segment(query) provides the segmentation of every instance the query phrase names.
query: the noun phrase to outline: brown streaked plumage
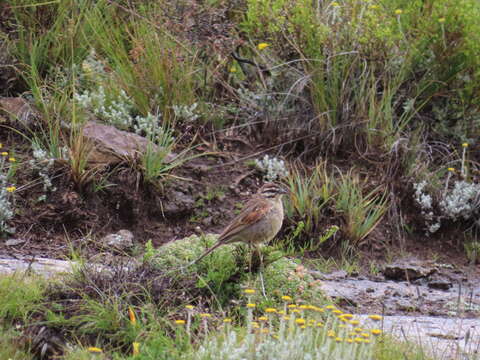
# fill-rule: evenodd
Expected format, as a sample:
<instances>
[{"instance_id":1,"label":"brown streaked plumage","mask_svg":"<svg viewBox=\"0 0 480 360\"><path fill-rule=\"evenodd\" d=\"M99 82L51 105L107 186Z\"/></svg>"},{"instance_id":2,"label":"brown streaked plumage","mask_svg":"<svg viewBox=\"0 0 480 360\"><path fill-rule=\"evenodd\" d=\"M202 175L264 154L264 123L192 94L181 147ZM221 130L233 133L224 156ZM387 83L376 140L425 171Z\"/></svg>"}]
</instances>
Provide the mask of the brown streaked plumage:
<instances>
[{"instance_id":1,"label":"brown streaked plumage","mask_svg":"<svg viewBox=\"0 0 480 360\"><path fill-rule=\"evenodd\" d=\"M201 256L191 263L192 265L198 262L208 255L214 250L220 246L236 242L243 242L255 246L260 243L269 241L274 238L281 228L283 220L283 206L281 198L286 192L283 188L274 183L265 183L259 190L246 204L241 213L230 222L218 237L217 243L205 251Z\"/></svg>"}]
</instances>

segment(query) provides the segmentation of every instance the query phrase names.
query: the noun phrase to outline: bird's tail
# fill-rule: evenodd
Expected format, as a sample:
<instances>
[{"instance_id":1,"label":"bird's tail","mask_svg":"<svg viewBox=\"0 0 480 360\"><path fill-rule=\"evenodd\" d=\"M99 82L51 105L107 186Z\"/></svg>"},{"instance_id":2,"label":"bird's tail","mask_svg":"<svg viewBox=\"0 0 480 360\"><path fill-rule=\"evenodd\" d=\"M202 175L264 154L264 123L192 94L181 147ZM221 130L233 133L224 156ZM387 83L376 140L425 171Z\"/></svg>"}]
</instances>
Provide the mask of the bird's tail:
<instances>
[{"instance_id":1,"label":"bird's tail","mask_svg":"<svg viewBox=\"0 0 480 360\"><path fill-rule=\"evenodd\" d=\"M187 265L190 266L191 266L197 263L202 260L202 259L208 255L213 251L220 246L224 244L223 242L217 242L217 243L208 249L200 256L195 260L189 264Z\"/></svg>"}]
</instances>

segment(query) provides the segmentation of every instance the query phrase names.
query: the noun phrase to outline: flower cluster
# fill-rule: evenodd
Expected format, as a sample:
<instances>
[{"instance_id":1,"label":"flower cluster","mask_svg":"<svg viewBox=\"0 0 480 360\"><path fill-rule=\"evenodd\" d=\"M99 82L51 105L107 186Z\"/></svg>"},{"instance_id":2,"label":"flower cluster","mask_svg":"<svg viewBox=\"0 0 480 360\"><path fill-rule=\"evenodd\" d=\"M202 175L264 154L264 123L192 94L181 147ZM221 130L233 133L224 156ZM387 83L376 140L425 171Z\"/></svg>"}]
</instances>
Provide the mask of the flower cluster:
<instances>
[{"instance_id":1,"label":"flower cluster","mask_svg":"<svg viewBox=\"0 0 480 360\"><path fill-rule=\"evenodd\" d=\"M52 191L56 191L56 188L53 186L51 177L50 176L50 172L54 164L55 159L49 156L47 152L41 148L38 144L34 143L32 144L33 152L33 159L29 160L29 164L32 169L36 172L42 181L43 185L43 192ZM38 200L45 200L46 195L42 195Z\"/></svg>"},{"instance_id":2,"label":"flower cluster","mask_svg":"<svg viewBox=\"0 0 480 360\"><path fill-rule=\"evenodd\" d=\"M14 215L12 200L12 193L16 191L16 187L10 184L10 180L11 174L9 171L10 168L9 163L13 163L17 160L12 156L8 157L8 152L4 151L0 153L0 234L5 232L12 233L15 231L12 227L8 226L8 222ZM2 146L0 143L0 149Z\"/></svg>"},{"instance_id":3,"label":"flower cluster","mask_svg":"<svg viewBox=\"0 0 480 360\"><path fill-rule=\"evenodd\" d=\"M174 112L175 117L186 122L193 122L197 120L200 116L200 115L196 110L198 106L198 103L194 103L189 106L190 105L173 105L172 108Z\"/></svg>"},{"instance_id":4,"label":"flower cluster","mask_svg":"<svg viewBox=\"0 0 480 360\"><path fill-rule=\"evenodd\" d=\"M229 360L262 358L283 359L357 359L371 358L372 353L372 346L376 337L383 333L379 328L369 329L360 326L360 321L355 319L354 315L344 313L332 304L323 308L312 305L298 304L292 303L293 299L288 296L283 296L284 306L282 310L271 307L264 309L264 314L253 314L257 307L252 302L255 295L255 290L247 288L244 292L246 296L246 320L247 332L245 336L239 336L239 332L232 325L232 318L223 318L224 333L220 336L210 337L206 334L204 341L194 355L193 359L225 359ZM371 315L369 320L375 322L383 319L380 315ZM182 327L186 324L185 320L179 319L174 321L176 325ZM187 311L187 322L191 322L192 308ZM207 317L201 315L200 319L205 325Z\"/></svg>"},{"instance_id":5,"label":"flower cluster","mask_svg":"<svg viewBox=\"0 0 480 360\"><path fill-rule=\"evenodd\" d=\"M455 220L462 218L467 220L475 215L480 206L480 184L470 183L463 180L459 181L456 181L452 190L446 192L439 204L444 215L450 219Z\"/></svg>"},{"instance_id":6,"label":"flower cluster","mask_svg":"<svg viewBox=\"0 0 480 360\"><path fill-rule=\"evenodd\" d=\"M104 64L100 61L98 59L95 49L92 48L89 53L89 54L82 63L82 70L84 74L88 75L93 74L97 75L106 73L105 71Z\"/></svg>"},{"instance_id":7,"label":"flower cluster","mask_svg":"<svg viewBox=\"0 0 480 360\"><path fill-rule=\"evenodd\" d=\"M288 176L289 172L286 168L284 161L275 157L270 158L268 155L265 155L263 159L260 160L258 159L255 160L255 164L259 170L260 170L265 174L265 178L269 181L273 181Z\"/></svg>"},{"instance_id":8,"label":"flower cluster","mask_svg":"<svg viewBox=\"0 0 480 360\"><path fill-rule=\"evenodd\" d=\"M92 91L87 90L80 94L75 94L74 97L80 107L91 111L97 116L108 123L123 129L127 129L133 125L133 118L130 113L133 111L133 106L131 101L123 89L119 93L116 97L108 99L103 86L99 86L98 88Z\"/></svg>"}]
</instances>

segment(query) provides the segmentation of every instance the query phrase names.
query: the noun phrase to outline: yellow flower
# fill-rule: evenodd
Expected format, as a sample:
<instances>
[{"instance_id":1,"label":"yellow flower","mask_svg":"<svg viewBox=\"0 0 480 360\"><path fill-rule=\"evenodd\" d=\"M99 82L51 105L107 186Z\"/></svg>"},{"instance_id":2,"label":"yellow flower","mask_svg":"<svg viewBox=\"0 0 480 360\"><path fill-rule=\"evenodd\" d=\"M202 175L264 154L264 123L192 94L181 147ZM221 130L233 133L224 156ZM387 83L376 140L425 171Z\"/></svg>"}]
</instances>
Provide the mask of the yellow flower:
<instances>
[{"instance_id":1,"label":"yellow flower","mask_svg":"<svg viewBox=\"0 0 480 360\"><path fill-rule=\"evenodd\" d=\"M364 339L363 342L369 344L371 341L368 339Z\"/></svg>"},{"instance_id":2,"label":"yellow flower","mask_svg":"<svg viewBox=\"0 0 480 360\"><path fill-rule=\"evenodd\" d=\"M0 155L5 156L9 155L8 154L8 152L1 152Z\"/></svg>"},{"instance_id":3,"label":"yellow flower","mask_svg":"<svg viewBox=\"0 0 480 360\"><path fill-rule=\"evenodd\" d=\"M9 157L8 161L9 159L9 162L16 162L16 159L13 157Z\"/></svg>"},{"instance_id":4,"label":"yellow flower","mask_svg":"<svg viewBox=\"0 0 480 360\"><path fill-rule=\"evenodd\" d=\"M337 314L342 314L344 313L340 310L336 309L337 310L333 310L332 313L339 315Z\"/></svg>"},{"instance_id":5,"label":"yellow flower","mask_svg":"<svg viewBox=\"0 0 480 360\"><path fill-rule=\"evenodd\" d=\"M230 67L229 71L232 73L236 73L237 71L236 67L232 66L233 67Z\"/></svg>"},{"instance_id":6,"label":"yellow flower","mask_svg":"<svg viewBox=\"0 0 480 360\"><path fill-rule=\"evenodd\" d=\"M300 305L299 308L303 310L309 309L308 305Z\"/></svg>"},{"instance_id":7,"label":"yellow flower","mask_svg":"<svg viewBox=\"0 0 480 360\"><path fill-rule=\"evenodd\" d=\"M278 311L274 308L266 308L265 311L267 313L275 313Z\"/></svg>"},{"instance_id":8,"label":"yellow flower","mask_svg":"<svg viewBox=\"0 0 480 360\"><path fill-rule=\"evenodd\" d=\"M0 142L0 148L4 147L3 146L2 142L1 144Z\"/></svg>"},{"instance_id":9,"label":"yellow flower","mask_svg":"<svg viewBox=\"0 0 480 360\"><path fill-rule=\"evenodd\" d=\"M382 320L383 317L380 315L369 315L369 317L371 320L378 321Z\"/></svg>"},{"instance_id":10,"label":"yellow flower","mask_svg":"<svg viewBox=\"0 0 480 360\"><path fill-rule=\"evenodd\" d=\"M397 15L401 15L403 12L404 11L400 9L396 9L398 10L395 10L395 14Z\"/></svg>"},{"instance_id":11,"label":"yellow flower","mask_svg":"<svg viewBox=\"0 0 480 360\"><path fill-rule=\"evenodd\" d=\"M379 6L377 5L370 5L369 8L373 10L375 10L379 8Z\"/></svg>"},{"instance_id":12,"label":"yellow flower","mask_svg":"<svg viewBox=\"0 0 480 360\"><path fill-rule=\"evenodd\" d=\"M297 309L293 309L289 312L294 313L299 313L301 312Z\"/></svg>"},{"instance_id":13,"label":"yellow flower","mask_svg":"<svg viewBox=\"0 0 480 360\"><path fill-rule=\"evenodd\" d=\"M299 318L294 320L296 321L295 322L299 325L304 325L306 321L304 320L306 319Z\"/></svg>"},{"instance_id":14,"label":"yellow flower","mask_svg":"<svg viewBox=\"0 0 480 360\"><path fill-rule=\"evenodd\" d=\"M285 313L285 311L281 310L279 310L278 313L280 315L284 315Z\"/></svg>"},{"instance_id":15,"label":"yellow flower","mask_svg":"<svg viewBox=\"0 0 480 360\"><path fill-rule=\"evenodd\" d=\"M360 333L358 332L363 332L363 329L358 327L357 327L353 329L355 332Z\"/></svg>"},{"instance_id":16,"label":"yellow flower","mask_svg":"<svg viewBox=\"0 0 480 360\"><path fill-rule=\"evenodd\" d=\"M136 325L136 317L134 312L130 306L128 309L128 311L130 322L132 325Z\"/></svg>"},{"instance_id":17,"label":"yellow flower","mask_svg":"<svg viewBox=\"0 0 480 360\"><path fill-rule=\"evenodd\" d=\"M454 172L455 170L455 168L450 167L446 169L450 172Z\"/></svg>"},{"instance_id":18,"label":"yellow flower","mask_svg":"<svg viewBox=\"0 0 480 360\"><path fill-rule=\"evenodd\" d=\"M281 299L285 301L292 301L292 298L290 296L284 295L286 296L282 296Z\"/></svg>"},{"instance_id":19,"label":"yellow flower","mask_svg":"<svg viewBox=\"0 0 480 360\"><path fill-rule=\"evenodd\" d=\"M257 305L253 303L249 303L245 306L248 308L255 308L256 306Z\"/></svg>"},{"instance_id":20,"label":"yellow flower","mask_svg":"<svg viewBox=\"0 0 480 360\"><path fill-rule=\"evenodd\" d=\"M185 320L181 319L177 319L179 320L175 320L175 324L179 325L183 325L185 324Z\"/></svg>"},{"instance_id":21,"label":"yellow flower","mask_svg":"<svg viewBox=\"0 0 480 360\"><path fill-rule=\"evenodd\" d=\"M202 318L210 318L211 316L211 314L207 313L201 313L200 316Z\"/></svg>"},{"instance_id":22,"label":"yellow flower","mask_svg":"<svg viewBox=\"0 0 480 360\"><path fill-rule=\"evenodd\" d=\"M347 341L347 343L353 343L353 339L349 338L345 341Z\"/></svg>"},{"instance_id":23,"label":"yellow flower","mask_svg":"<svg viewBox=\"0 0 480 360\"><path fill-rule=\"evenodd\" d=\"M317 327L322 327L325 325L321 322L319 322L315 325L317 325Z\"/></svg>"},{"instance_id":24,"label":"yellow flower","mask_svg":"<svg viewBox=\"0 0 480 360\"><path fill-rule=\"evenodd\" d=\"M342 342L343 340L344 339L340 337L336 337L335 340L337 342Z\"/></svg>"},{"instance_id":25,"label":"yellow flower","mask_svg":"<svg viewBox=\"0 0 480 360\"><path fill-rule=\"evenodd\" d=\"M84 61L83 63L82 61L82 69L85 73L89 73L93 71L91 64L87 63L89 62Z\"/></svg>"},{"instance_id":26,"label":"yellow flower","mask_svg":"<svg viewBox=\"0 0 480 360\"><path fill-rule=\"evenodd\" d=\"M231 323L232 321L232 319L230 318L226 318L222 321L225 323Z\"/></svg>"},{"instance_id":27,"label":"yellow flower","mask_svg":"<svg viewBox=\"0 0 480 360\"><path fill-rule=\"evenodd\" d=\"M443 23L447 20L443 17L442 17L438 19L439 24L440 23Z\"/></svg>"},{"instance_id":28,"label":"yellow flower","mask_svg":"<svg viewBox=\"0 0 480 360\"><path fill-rule=\"evenodd\" d=\"M132 353L134 356L139 355L140 351L140 343L136 342L133 342L132 344L133 346Z\"/></svg>"},{"instance_id":29,"label":"yellow flower","mask_svg":"<svg viewBox=\"0 0 480 360\"><path fill-rule=\"evenodd\" d=\"M468 148L469 144L465 142L466 143L462 143L462 147L466 148L467 146Z\"/></svg>"},{"instance_id":30,"label":"yellow flower","mask_svg":"<svg viewBox=\"0 0 480 360\"><path fill-rule=\"evenodd\" d=\"M363 339L361 338L356 337L355 340L354 338L355 343L359 343L363 342Z\"/></svg>"},{"instance_id":31,"label":"yellow flower","mask_svg":"<svg viewBox=\"0 0 480 360\"><path fill-rule=\"evenodd\" d=\"M255 290L253 289L246 289L245 288L244 293L250 295L255 293Z\"/></svg>"},{"instance_id":32,"label":"yellow flower","mask_svg":"<svg viewBox=\"0 0 480 360\"><path fill-rule=\"evenodd\" d=\"M259 328L260 327L258 323L259 322L252 322L252 327L255 328Z\"/></svg>"},{"instance_id":33,"label":"yellow flower","mask_svg":"<svg viewBox=\"0 0 480 360\"><path fill-rule=\"evenodd\" d=\"M300 327L301 329L305 329L306 327L306 325L301 325Z\"/></svg>"},{"instance_id":34,"label":"yellow flower","mask_svg":"<svg viewBox=\"0 0 480 360\"><path fill-rule=\"evenodd\" d=\"M6 187L6 191L10 193L14 192L16 189L16 187L14 186L9 186L11 187Z\"/></svg>"},{"instance_id":35,"label":"yellow flower","mask_svg":"<svg viewBox=\"0 0 480 360\"><path fill-rule=\"evenodd\" d=\"M368 333L362 333L359 335L365 338L367 338L371 335Z\"/></svg>"},{"instance_id":36,"label":"yellow flower","mask_svg":"<svg viewBox=\"0 0 480 360\"><path fill-rule=\"evenodd\" d=\"M286 306L290 309L293 309L297 307L298 306L294 304L290 304Z\"/></svg>"},{"instance_id":37,"label":"yellow flower","mask_svg":"<svg viewBox=\"0 0 480 360\"><path fill-rule=\"evenodd\" d=\"M330 337L335 337L335 331L331 330L330 329L327 333L327 336Z\"/></svg>"},{"instance_id":38,"label":"yellow flower","mask_svg":"<svg viewBox=\"0 0 480 360\"><path fill-rule=\"evenodd\" d=\"M265 316L262 316L257 319L260 321L266 321L269 319Z\"/></svg>"},{"instance_id":39,"label":"yellow flower","mask_svg":"<svg viewBox=\"0 0 480 360\"><path fill-rule=\"evenodd\" d=\"M286 321L290 320L290 316L285 316L282 318Z\"/></svg>"},{"instance_id":40,"label":"yellow flower","mask_svg":"<svg viewBox=\"0 0 480 360\"><path fill-rule=\"evenodd\" d=\"M329 310L333 310L336 309L335 306L331 305L327 305L326 307L325 305L325 309Z\"/></svg>"},{"instance_id":41,"label":"yellow flower","mask_svg":"<svg viewBox=\"0 0 480 360\"><path fill-rule=\"evenodd\" d=\"M338 317L340 317L348 320L353 318L353 315L351 314L343 314Z\"/></svg>"},{"instance_id":42,"label":"yellow flower","mask_svg":"<svg viewBox=\"0 0 480 360\"><path fill-rule=\"evenodd\" d=\"M358 325L360 323L359 320L351 320L349 323L354 326Z\"/></svg>"},{"instance_id":43,"label":"yellow flower","mask_svg":"<svg viewBox=\"0 0 480 360\"><path fill-rule=\"evenodd\" d=\"M192 305L187 305L184 307L188 310L193 310L194 308L194 306Z\"/></svg>"},{"instance_id":44,"label":"yellow flower","mask_svg":"<svg viewBox=\"0 0 480 360\"><path fill-rule=\"evenodd\" d=\"M339 7L341 5L337 2L335 1L331 3L331 6L335 7Z\"/></svg>"},{"instance_id":45,"label":"yellow flower","mask_svg":"<svg viewBox=\"0 0 480 360\"><path fill-rule=\"evenodd\" d=\"M104 351L100 348L96 347L89 347L86 349L90 352L97 353L101 353Z\"/></svg>"},{"instance_id":46,"label":"yellow flower","mask_svg":"<svg viewBox=\"0 0 480 360\"><path fill-rule=\"evenodd\" d=\"M269 46L269 44L267 43L259 43L257 46L257 47L259 50L263 50Z\"/></svg>"},{"instance_id":47,"label":"yellow flower","mask_svg":"<svg viewBox=\"0 0 480 360\"><path fill-rule=\"evenodd\" d=\"M382 334L382 331L379 329L372 329L371 332L374 336L377 336Z\"/></svg>"}]
</instances>

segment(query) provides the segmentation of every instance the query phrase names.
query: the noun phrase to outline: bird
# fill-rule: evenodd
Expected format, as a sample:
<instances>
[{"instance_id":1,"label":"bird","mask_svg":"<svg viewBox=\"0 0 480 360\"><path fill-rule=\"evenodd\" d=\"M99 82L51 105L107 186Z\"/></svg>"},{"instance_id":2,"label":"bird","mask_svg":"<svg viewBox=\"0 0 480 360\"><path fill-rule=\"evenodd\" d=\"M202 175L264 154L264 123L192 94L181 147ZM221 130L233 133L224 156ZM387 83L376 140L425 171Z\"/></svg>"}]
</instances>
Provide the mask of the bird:
<instances>
[{"instance_id":1,"label":"bird","mask_svg":"<svg viewBox=\"0 0 480 360\"><path fill-rule=\"evenodd\" d=\"M259 244L267 242L273 239L277 234L281 228L284 216L282 196L288 192L284 188L277 184L272 182L267 182L258 191L245 205L243 209L225 228L220 234L216 243L208 249L194 261L190 265L196 264L220 246L237 242L242 242L255 247Z\"/></svg>"}]
</instances>

